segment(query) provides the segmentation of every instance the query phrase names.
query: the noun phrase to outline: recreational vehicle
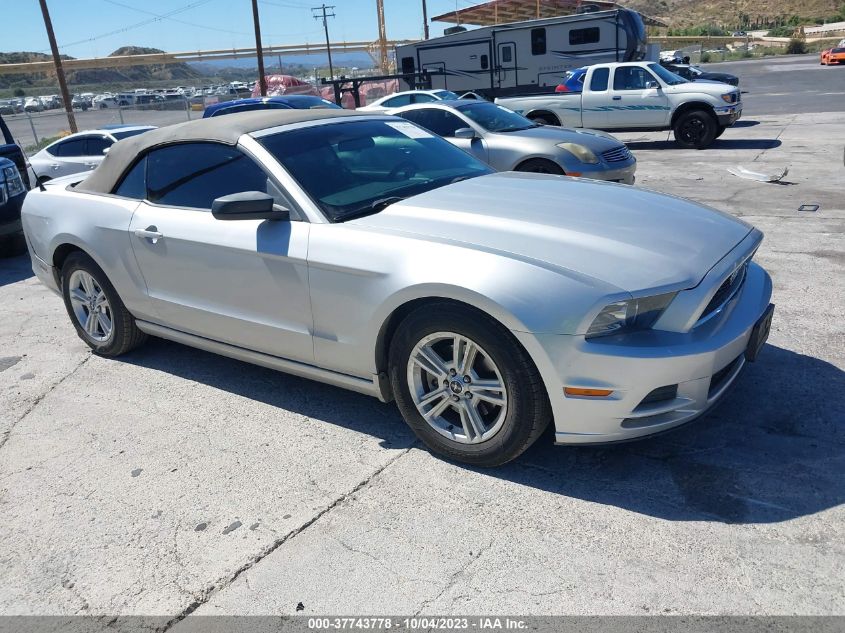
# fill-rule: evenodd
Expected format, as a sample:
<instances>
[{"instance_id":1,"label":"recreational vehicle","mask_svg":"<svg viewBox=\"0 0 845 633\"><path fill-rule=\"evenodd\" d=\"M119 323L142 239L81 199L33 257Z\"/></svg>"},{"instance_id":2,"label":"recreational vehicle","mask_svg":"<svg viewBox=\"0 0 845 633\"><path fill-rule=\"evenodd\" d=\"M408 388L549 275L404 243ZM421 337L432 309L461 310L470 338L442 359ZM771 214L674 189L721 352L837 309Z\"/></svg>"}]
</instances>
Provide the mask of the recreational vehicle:
<instances>
[{"instance_id":1,"label":"recreational vehicle","mask_svg":"<svg viewBox=\"0 0 845 633\"><path fill-rule=\"evenodd\" d=\"M475 91L489 97L513 94L551 91L561 82L567 70L596 63L635 61L643 59L646 53L646 34L642 18L637 12L627 9L612 10L512 23L467 30L462 27L456 32L441 37L396 47L396 60L401 73L433 72L430 87L458 92Z\"/></svg>"}]
</instances>

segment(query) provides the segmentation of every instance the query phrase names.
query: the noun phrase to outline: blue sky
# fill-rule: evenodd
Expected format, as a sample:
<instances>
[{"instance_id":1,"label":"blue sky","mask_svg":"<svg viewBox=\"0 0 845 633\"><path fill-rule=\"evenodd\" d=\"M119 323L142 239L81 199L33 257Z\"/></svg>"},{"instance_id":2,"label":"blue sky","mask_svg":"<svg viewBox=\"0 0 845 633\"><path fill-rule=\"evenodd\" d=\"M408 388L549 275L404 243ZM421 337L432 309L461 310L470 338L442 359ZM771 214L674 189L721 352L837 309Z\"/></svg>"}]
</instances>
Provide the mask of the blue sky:
<instances>
[{"instance_id":1,"label":"blue sky","mask_svg":"<svg viewBox=\"0 0 845 633\"><path fill-rule=\"evenodd\" d=\"M104 56L123 45L147 46L170 51L180 51L253 46L251 0L47 0L60 52L76 57ZM323 2L303 0L259 0L263 44L319 43L324 39L321 22L312 18L311 7ZM1 51L50 51L38 0L1 0L3 21ZM335 5L336 17L329 21L330 34L333 41L375 39L377 35L376 0L325 0L327 5ZM422 0L384 0L388 39L418 39L422 37ZM428 17L478 3L468 0L428 0ZM440 35L448 24L434 23L431 29L431 36Z\"/></svg>"}]
</instances>

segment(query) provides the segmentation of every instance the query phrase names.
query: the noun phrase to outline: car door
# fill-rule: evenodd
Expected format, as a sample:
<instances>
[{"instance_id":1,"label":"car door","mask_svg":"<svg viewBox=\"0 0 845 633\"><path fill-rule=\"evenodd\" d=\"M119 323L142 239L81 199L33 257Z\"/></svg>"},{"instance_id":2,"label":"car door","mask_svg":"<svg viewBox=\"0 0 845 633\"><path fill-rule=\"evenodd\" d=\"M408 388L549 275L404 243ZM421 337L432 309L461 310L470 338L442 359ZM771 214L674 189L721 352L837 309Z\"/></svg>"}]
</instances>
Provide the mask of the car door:
<instances>
[{"instance_id":1,"label":"car door","mask_svg":"<svg viewBox=\"0 0 845 633\"><path fill-rule=\"evenodd\" d=\"M154 148L135 168L146 171L145 200L137 207L130 226L130 241L153 306L162 325L240 347L303 362L313 362L312 325L306 260L310 225L304 221L216 220L210 211L214 198L234 193L257 190L273 194L279 204L292 208L282 188L253 159L239 148L211 142L192 142Z\"/></svg>"},{"instance_id":2,"label":"car door","mask_svg":"<svg viewBox=\"0 0 845 633\"><path fill-rule=\"evenodd\" d=\"M98 163L93 162L87 154L87 136L77 136L55 144L47 151L52 158L44 175L54 178L93 169Z\"/></svg>"},{"instance_id":3,"label":"car door","mask_svg":"<svg viewBox=\"0 0 845 633\"><path fill-rule=\"evenodd\" d=\"M609 92L611 109L608 114L609 127L648 127L665 125L668 119L670 108L669 99L657 78L646 68L636 65L620 65L615 68L611 88Z\"/></svg>"},{"instance_id":4,"label":"car door","mask_svg":"<svg viewBox=\"0 0 845 633\"><path fill-rule=\"evenodd\" d=\"M609 87L610 67L603 66L593 68L591 73L584 80L585 84L581 94L582 120L582 126L586 128L595 128L600 129L608 124L608 110L612 101L608 92Z\"/></svg>"}]
</instances>

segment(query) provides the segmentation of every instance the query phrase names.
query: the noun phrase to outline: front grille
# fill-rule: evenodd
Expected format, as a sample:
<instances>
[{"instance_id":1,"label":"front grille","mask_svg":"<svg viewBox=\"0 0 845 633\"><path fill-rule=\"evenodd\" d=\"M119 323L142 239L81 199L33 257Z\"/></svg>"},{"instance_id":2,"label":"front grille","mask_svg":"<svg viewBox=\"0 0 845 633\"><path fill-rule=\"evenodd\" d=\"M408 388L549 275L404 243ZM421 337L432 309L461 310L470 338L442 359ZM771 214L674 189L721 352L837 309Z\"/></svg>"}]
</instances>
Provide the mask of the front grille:
<instances>
[{"instance_id":1,"label":"front grille","mask_svg":"<svg viewBox=\"0 0 845 633\"><path fill-rule=\"evenodd\" d=\"M660 387L655 389L645 396L645 397L636 408L638 409L644 405L674 400L677 396L677 384Z\"/></svg>"},{"instance_id":2,"label":"front grille","mask_svg":"<svg viewBox=\"0 0 845 633\"><path fill-rule=\"evenodd\" d=\"M717 372L711 377L710 386L708 392L708 398L712 397L723 385L724 381L735 368L740 361L742 357L739 356L722 369Z\"/></svg>"},{"instance_id":3,"label":"front grille","mask_svg":"<svg viewBox=\"0 0 845 633\"><path fill-rule=\"evenodd\" d=\"M618 147L604 152L601 154L605 161L610 162L621 162L629 160L631 157L631 153L625 144Z\"/></svg>"},{"instance_id":4,"label":"front grille","mask_svg":"<svg viewBox=\"0 0 845 633\"><path fill-rule=\"evenodd\" d=\"M704 319L722 307L735 293L741 286L745 279L748 263L749 262L745 262L730 276L724 281L705 308L699 320Z\"/></svg>"}]
</instances>

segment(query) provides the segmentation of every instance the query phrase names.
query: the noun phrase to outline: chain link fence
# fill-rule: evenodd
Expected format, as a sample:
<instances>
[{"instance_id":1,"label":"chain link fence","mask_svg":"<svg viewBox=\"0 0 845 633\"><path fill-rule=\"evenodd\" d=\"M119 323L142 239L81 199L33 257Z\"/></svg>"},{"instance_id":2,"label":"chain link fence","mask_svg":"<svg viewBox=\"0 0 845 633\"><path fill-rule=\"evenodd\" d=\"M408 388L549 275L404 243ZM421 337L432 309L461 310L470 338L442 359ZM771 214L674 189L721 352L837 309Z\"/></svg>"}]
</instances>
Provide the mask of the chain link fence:
<instances>
[{"instance_id":1,"label":"chain link fence","mask_svg":"<svg viewBox=\"0 0 845 633\"><path fill-rule=\"evenodd\" d=\"M149 125L160 127L202 117L203 109L186 100L181 101L118 107L92 108L85 111L75 110L74 114L79 132L117 125ZM17 143L23 147L27 154L31 155L63 136L70 134L70 127L67 113L63 110L49 110L41 112L26 112L2 115Z\"/></svg>"}]
</instances>

